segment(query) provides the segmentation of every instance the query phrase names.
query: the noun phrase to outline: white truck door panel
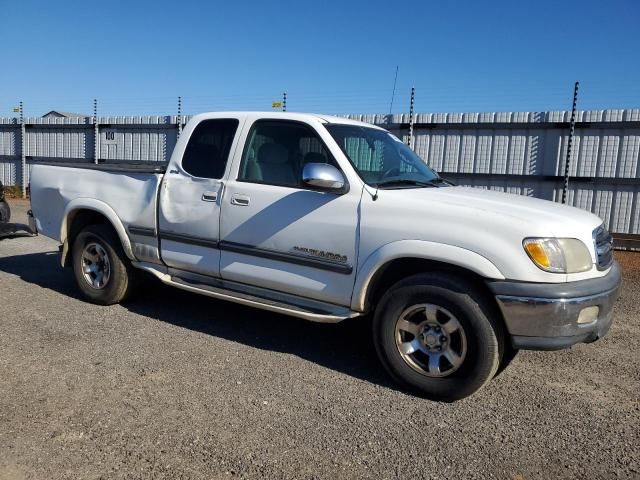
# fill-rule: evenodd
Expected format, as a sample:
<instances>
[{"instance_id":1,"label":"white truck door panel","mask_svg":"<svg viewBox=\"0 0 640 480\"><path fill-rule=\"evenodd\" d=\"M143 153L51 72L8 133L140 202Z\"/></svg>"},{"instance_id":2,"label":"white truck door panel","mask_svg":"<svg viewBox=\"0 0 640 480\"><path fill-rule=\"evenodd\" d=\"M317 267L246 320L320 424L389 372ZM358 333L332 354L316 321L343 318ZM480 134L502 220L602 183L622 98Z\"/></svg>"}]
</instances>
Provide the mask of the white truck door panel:
<instances>
[{"instance_id":1,"label":"white truck door panel","mask_svg":"<svg viewBox=\"0 0 640 480\"><path fill-rule=\"evenodd\" d=\"M221 275L224 279L231 280L338 304L349 304L353 287L356 258L356 230L360 192L350 192L344 195L232 181L226 185L221 226ZM239 197L248 199L248 205L234 203L233 199Z\"/></svg>"},{"instance_id":2,"label":"white truck door panel","mask_svg":"<svg viewBox=\"0 0 640 480\"><path fill-rule=\"evenodd\" d=\"M223 187L223 179L228 159L234 151L236 133L239 127L239 120L232 118L202 120L193 130L181 162L172 162L166 174L160 191L158 228L161 256L163 261L170 267L191 271L207 275L218 276L220 256L219 244L220 199Z\"/></svg>"},{"instance_id":3,"label":"white truck door panel","mask_svg":"<svg viewBox=\"0 0 640 480\"><path fill-rule=\"evenodd\" d=\"M221 231L221 256L220 273L223 279L239 282L341 305L349 305L354 282L357 253L358 208L362 189L353 189L342 194L312 190L301 184L301 170L306 162L336 163L313 128L299 122L257 120L249 131L238 170L238 180L229 180L225 186L222 204Z\"/></svg>"},{"instance_id":4,"label":"white truck door panel","mask_svg":"<svg viewBox=\"0 0 640 480\"><path fill-rule=\"evenodd\" d=\"M219 252L218 248L219 230L219 217L220 209L217 201L213 202L203 200L204 195L215 191L218 196L223 184L219 180L191 178L177 173L167 173L161 189L159 216L159 233L162 259L168 266L208 274L217 274L219 266Z\"/></svg>"}]
</instances>

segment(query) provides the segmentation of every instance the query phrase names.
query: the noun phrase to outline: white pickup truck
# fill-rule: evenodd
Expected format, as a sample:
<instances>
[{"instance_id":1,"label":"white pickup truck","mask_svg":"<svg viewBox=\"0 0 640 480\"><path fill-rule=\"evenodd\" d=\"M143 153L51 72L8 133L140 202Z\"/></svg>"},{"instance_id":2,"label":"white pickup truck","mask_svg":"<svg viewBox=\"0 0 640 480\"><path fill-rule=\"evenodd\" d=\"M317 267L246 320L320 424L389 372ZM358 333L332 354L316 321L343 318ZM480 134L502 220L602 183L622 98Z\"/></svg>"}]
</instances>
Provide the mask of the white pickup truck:
<instances>
[{"instance_id":1,"label":"white pickup truck","mask_svg":"<svg viewBox=\"0 0 640 480\"><path fill-rule=\"evenodd\" d=\"M401 384L431 399L454 401L476 392L509 363L519 349L554 350L597 340L608 331L622 274L612 256L612 239L597 216L581 210L538 199L452 185L438 176L413 151L386 130L371 125L330 116L289 113L224 112L197 115L186 125L167 166L63 164L34 164L31 175L32 224L37 231L61 242L61 264L72 267L79 289L90 302L107 305L123 301L132 290L140 268L167 284L196 293L319 322L337 322L354 317L371 316L372 322L361 321L364 329L372 326L374 343L384 368Z\"/></svg>"}]
</instances>

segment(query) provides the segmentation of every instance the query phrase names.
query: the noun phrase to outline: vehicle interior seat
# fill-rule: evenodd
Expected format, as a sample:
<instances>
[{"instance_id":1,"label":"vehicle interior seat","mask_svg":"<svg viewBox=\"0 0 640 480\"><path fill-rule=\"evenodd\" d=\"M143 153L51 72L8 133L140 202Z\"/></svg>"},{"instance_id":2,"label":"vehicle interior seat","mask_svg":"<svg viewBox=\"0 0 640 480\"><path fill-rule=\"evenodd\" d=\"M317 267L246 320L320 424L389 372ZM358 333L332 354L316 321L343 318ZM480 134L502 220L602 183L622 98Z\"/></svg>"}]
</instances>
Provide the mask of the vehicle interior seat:
<instances>
[{"instance_id":1,"label":"vehicle interior seat","mask_svg":"<svg viewBox=\"0 0 640 480\"><path fill-rule=\"evenodd\" d=\"M274 143L266 143L259 148L257 158L254 164L249 164L249 178L255 180L278 184L297 184L298 182L294 167L289 160L289 151L282 145Z\"/></svg>"}]
</instances>

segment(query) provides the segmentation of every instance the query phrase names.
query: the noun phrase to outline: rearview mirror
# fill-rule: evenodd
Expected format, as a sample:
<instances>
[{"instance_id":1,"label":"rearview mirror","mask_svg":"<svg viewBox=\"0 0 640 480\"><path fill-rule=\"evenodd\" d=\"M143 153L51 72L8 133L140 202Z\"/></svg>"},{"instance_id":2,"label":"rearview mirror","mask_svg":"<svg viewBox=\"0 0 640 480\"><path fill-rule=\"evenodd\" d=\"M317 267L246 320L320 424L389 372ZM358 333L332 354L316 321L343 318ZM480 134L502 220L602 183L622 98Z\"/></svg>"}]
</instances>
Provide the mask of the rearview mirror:
<instances>
[{"instance_id":1,"label":"rearview mirror","mask_svg":"<svg viewBox=\"0 0 640 480\"><path fill-rule=\"evenodd\" d=\"M334 191L339 190L343 190L345 186L345 179L341 172L335 167L329 164L321 163L308 163L303 167L302 179L304 184L320 189Z\"/></svg>"}]
</instances>

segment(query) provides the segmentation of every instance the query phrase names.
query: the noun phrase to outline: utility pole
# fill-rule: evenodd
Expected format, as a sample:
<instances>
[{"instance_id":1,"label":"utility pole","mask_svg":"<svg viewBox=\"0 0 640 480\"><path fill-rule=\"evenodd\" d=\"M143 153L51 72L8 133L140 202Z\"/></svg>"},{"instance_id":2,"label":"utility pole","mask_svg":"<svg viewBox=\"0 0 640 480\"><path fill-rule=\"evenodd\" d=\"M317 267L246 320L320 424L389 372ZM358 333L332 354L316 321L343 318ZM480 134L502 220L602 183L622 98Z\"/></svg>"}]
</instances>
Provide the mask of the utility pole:
<instances>
[{"instance_id":1,"label":"utility pole","mask_svg":"<svg viewBox=\"0 0 640 480\"><path fill-rule=\"evenodd\" d=\"M409 119L409 133L407 145L411 148L413 148L413 125L414 109L415 91L415 87L412 87L411 90L410 102Z\"/></svg>"},{"instance_id":2,"label":"utility pole","mask_svg":"<svg viewBox=\"0 0 640 480\"><path fill-rule=\"evenodd\" d=\"M178 123L178 137L181 135L182 131L182 97L178 95L178 119L177 117Z\"/></svg>"},{"instance_id":3,"label":"utility pole","mask_svg":"<svg viewBox=\"0 0 640 480\"><path fill-rule=\"evenodd\" d=\"M287 94L285 91L283 94L282 111L285 112L286 112L286 110Z\"/></svg>"},{"instance_id":4,"label":"utility pole","mask_svg":"<svg viewBox=\"0 0 640 480\"><path fill-rule=\"evenodd\" d=\"M567 146L567 152L564 171L564 179L561 203L566 205L567 201L570 167L571 160L572 146L575 130L576 111L579 86L579 82L576 81L574 87L572 110L570 121L570 129Z\"/></svg>"},{"instance_id":5,"label":"utility pole","mask_svg":"<svg viewBox=\"0 0 640 480\"><path fill-rule=\"evenodd\" d=\"M24 120L23 106L23 102L21 100L19 103L19 116L21 135L21 178L22 194L22 198L27 198L27 187L26 154L25 149L26 143L25 139L26 131Z\"/></svg>"}]
</instances>

